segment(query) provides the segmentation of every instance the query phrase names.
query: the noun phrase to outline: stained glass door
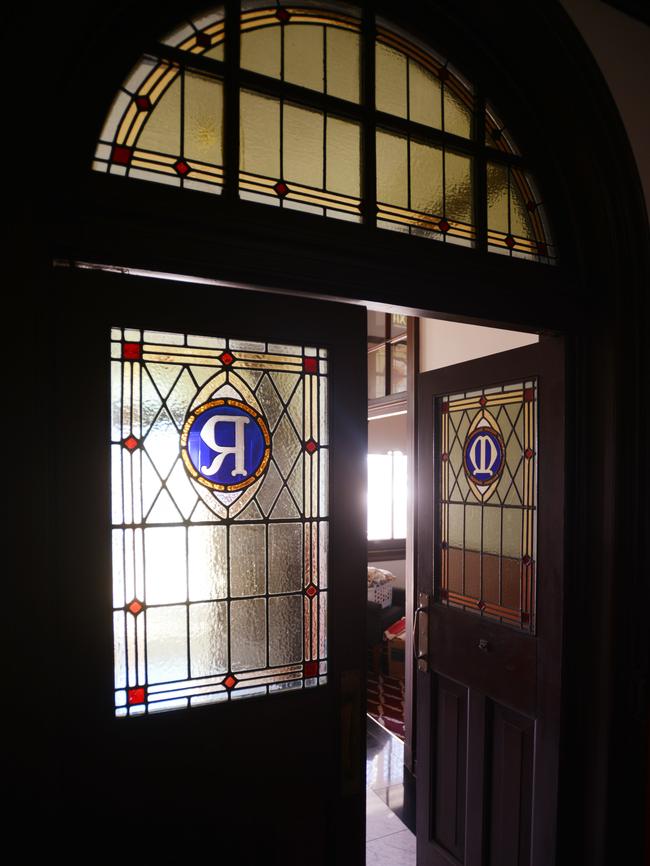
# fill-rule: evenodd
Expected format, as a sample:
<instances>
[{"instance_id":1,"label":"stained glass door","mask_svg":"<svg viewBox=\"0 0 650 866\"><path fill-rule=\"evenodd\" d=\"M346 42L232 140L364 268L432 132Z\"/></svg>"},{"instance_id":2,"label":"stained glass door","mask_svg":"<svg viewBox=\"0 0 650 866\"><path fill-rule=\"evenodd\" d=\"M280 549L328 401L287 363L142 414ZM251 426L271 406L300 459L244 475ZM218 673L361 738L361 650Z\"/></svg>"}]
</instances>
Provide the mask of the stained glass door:
<instances>
[{"instance_id":1,"label":"stained glass door","mask_svg":"<svg viewBox=\"0 0 650 866\"><path fill-rule=\"evenodd\" d=\"M329 863L339 844L363 857L363 801L362 700L365 534L362 491L365 483L365 315L357 308L253 292L87 272L59 274L66 296L58 324L57 378L64 435L59 456L61 519L78 541L61 552L65 608L84 615L68 625L77 689L66 705L65 787L72 809L84 811L79 792L86 789L100 832L136 836L154 852L181 844L167 826L208 827L241 840L240 863L283 854L284 863Z\"/></svg>"},{"instance_id":2,"label":"stained glass door","mask_svg":"<svg viewBox=\"0 0 650 866\"><path fill-rule=\"evenodd\" d=\"M561 343L550 341L421 375L419 384L418 553L415 646L417 656L418 864L540 864L554 862L562 606L564 403Z\"/></svg>"}]
</instances>

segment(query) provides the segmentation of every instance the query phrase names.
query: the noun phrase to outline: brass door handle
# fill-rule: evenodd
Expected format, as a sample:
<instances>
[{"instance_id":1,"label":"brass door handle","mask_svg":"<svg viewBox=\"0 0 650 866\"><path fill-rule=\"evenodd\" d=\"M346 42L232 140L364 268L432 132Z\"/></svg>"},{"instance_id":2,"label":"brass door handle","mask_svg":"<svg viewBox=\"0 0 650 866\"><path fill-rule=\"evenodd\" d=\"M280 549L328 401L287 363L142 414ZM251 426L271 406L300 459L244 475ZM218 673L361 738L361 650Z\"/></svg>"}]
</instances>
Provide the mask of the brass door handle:
<instances>
[{"instance_id":1,"label":"brass door handle","mask_svg":"<svg viewBox=\"0 0 650 866\"><path fill-rule=\"evenodd\" d=\"M414 655L417 661L418 671L427 672L429 668L428 661L428 622L429 596L425 593L419 593L418 598L418 605L414 613L412 630L413 646Z\"/></svg>"}]
</instances>

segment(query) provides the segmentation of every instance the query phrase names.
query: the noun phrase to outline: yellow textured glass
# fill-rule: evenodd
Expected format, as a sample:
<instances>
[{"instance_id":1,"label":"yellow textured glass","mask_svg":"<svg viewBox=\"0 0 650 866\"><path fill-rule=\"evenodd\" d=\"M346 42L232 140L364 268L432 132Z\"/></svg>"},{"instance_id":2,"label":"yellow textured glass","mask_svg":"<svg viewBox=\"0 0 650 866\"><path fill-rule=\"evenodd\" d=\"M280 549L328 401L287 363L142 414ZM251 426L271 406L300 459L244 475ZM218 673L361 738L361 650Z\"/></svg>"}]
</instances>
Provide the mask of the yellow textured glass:
<instances>
[{"instance_id":1,"label":"yellow textured glass","mask_svg":"<svg viewBox=\"0 0 650 866\"><path fill-rule=\"evenodd\" d=\"M441 112L442 102L440 81L430 72L413 60L409 59L409 81L410 119L417 122L439 129L442 127L442 117Z\"/></svg>"},{"instance_id":2,"label":"yellow textured glass","mask_svg":"<svg viewBox=\"0 0 650 866\"><path fill-rule=\"evenodd\" d=\"M360 128L358 124L334 118L328 116L327 121L326 154L326 188L330 191L356 197L360 196Z\"/></svg>"},{"instance_id":3,"label":"yellow textured glass","mask_svg":"<svg viewBox=\"0 0 650 866\"><path fill-rule=\"evenodd\" d=\"M508 167L488 162L487 172L488 229L505 233L509 232L508 209Z\"/></svg>"},{"instance_id":4,"label":"yellow textured glass","mask_svg":"<svg viewBox=\"0 0 650 866\"><path fill-rule=\"evenodd\" d=\"M411 189L411 208L418 211L439 216L443 215L443 172L442 149L411 140L410 149Z\"/></svg>"},{"instance_id":5,"label":"yellow textured glass","mask_svg":"<svg viewBox=\"0 0 650 866\"><path fill-rule=\"evenodd\" d=\"M531 222L530 215L525 198L516 181L515 175L511 172L510 181L510 204L511 234L525 238L534 238L535 234Z\"/></svg>"},{"instance_id":6,"label":"yellow textured glass","mask_svg":"<svg viewBox=\"0 0 650 866\"><path fill-rule=\"evenodd\" d=\"M446 152L445 157L445 188L446 216L451 219L468 223L472 223L472 194L471 171L471 158L454 153Z\"/></svg>"},{"instance_id":7,"label":"yellow textured glass","mask_svg":"<svg viewBox=\"0 0 650 866\"><path fill-rule=\"evenodd\" d=\"M407 59L405 55L377 41L376 46L376 109L401 117L407 117Z\"/></svg>"},{"instance_id":8,"label":"yellow textured glass","mask_svg":"<svg viewBox=\"0 0 650 866\"><path fill-rule=\"evenodd\" d=\"M321 112L301 108L291 105L284 105L283 136L284 153L283 158L283 176L286 180L319 188L323 187L323 128L324 118Z\"/></svg>"},{"instance_id":9,"label":"yellow textured glass","mask_svg":"<svg viewBox=\"0 0 650 866\"><path fill-rule=\"evenodd\" d=\"M358 33L329 26L326 30L327 60L327 94L358 103L360 98L360 39Z\"/></svg>"},{"instance_id":10,"label":"yellow textured glass","mask_svg":"<svg viewBox=\"0 0 650 866\"><path fill-rule=\"evenodd\" d=\"M273 26L241 33L240 63L242 68L279 79L281 72L281 28Z\"/></svg>"},{"instance_id":11,"label":"yellow textured glass","mask_svg":"<svg viewBox=\"0 0 650 866\"><path fill-rule=\"evenodd\" d=\"M286 25L284 35L284 79L289 82L318 91L323 91L323 56L324 40L323 27L312 25Z\"/></svg>"},{"instance_id":12,"label":"yellow textured glass","mask_svg":"<svg viewBox=\"0 0 650 866\"><path fill-rule=\"evenodd\" d=\"M188 158L219 165L223 163L222 132L223 102L223 87L221 82L191 73L186 73L185 80L184 109L184 155Z\"/></svg>"},{"instance_id":13,"label":"yellow textured glass","mask_svg":"<svg viewBox=\"0 0 650 866\"><path fill-rule=\"evenodd\" d=\"M263 96L242 90L240 97L240 168L244 171L271 177L280 177L280 111L279 100Z\"/></svg>"},{"instance_id":14,"label":"yellow textured glass","mask_svg":"<svg viewBox=\"0 0 650 866\"><path fill-rule=\"evenodd\" d=\"M141 149L176 155L180 153L181 84L180 77L177 77L156 103L155 107L143 128L136 145Z\"/></svg>"},{"instance_id":15,"label":"yellow textured glass","mask_svg":"<svg viewBox=\"0 0 650 866\"><path fill-rule=\"evenodd\" d=\"M471 134L471 128L472 114L470 109L462 100L451 88L446 86L444 89L444 128L445 132L451 133L462 137L469 138Z\"/></svg>"},{"instance_id":16,"label":"yellow textured glass","mask_svg":"<svg viewBox=\"0 0 650 866\"><path fill-rule=\"evenodd\" d=\"M378 131L376 138L377 177L377 200L384 203L408 208L408 181L407 140L400 136Z\"/></svg>"}]
</instances>

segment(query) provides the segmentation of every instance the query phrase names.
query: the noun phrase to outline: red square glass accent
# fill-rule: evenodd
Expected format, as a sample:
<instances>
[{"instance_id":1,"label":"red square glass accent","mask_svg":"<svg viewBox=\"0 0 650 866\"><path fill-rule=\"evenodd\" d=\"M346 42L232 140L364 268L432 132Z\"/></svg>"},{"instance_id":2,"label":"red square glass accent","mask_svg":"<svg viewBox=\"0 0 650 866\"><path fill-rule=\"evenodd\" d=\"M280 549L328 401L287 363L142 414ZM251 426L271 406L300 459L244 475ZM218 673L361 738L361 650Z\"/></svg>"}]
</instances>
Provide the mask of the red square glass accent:
<instances>
[{"instance_id":1,"label":"red square glass accent","mask_svg":"<svg viewBox=\"0 0 650 866\"><path fill-rule=\"evenodd\" d=\"M527 448L524 453L525 458L529 460L533 457L535 452L531 449Z\"/></svg>"},{"instance_id":2,"label":"red square glass accent","mask_svg":"<svg viewBox=\"0 0 650 866\"><path fill-rule=\"evenodd\" d=\"M311 584L306 588L305 593L309 598L313 598L317 593L317 590L314 584Z\"/></svg>"},{"instance_id":3,"label":"red square glass accent","mask_svg":"<svg viewBox=\"0 0 650 866\"><path fill-rule=\"evenodd\" d=\"M318 661L309 661L304 663L303 670L303 677L308 678L313 677L318 675Z\"/></svg>"},{"instance_id":4,"label":"red square glass accent","mask_svg":"<svg viewBox=\"0 0 650 866\"><path fill-rule=\"evenodd\" d=\"M150 111L152 107L152 103L148 95L138 95L134 100L137 107L140 111Z\"/></svg>"},{"instance_id":5,"label":"red square glass accent","mask_svg":"<svg viewBox=\"0 0 650 866\"><path fill-rule=\"evenodd\" d=\"M136 617L144 608L143 604L137 599L134 599L128 606L128 610Z\"/></svg>"},{"instance_id":6,"label":"red square glass accent","mask_svg":"<svg viewBox=\"0 0 650 866\"><path fill-rule=\"evenodd\" d=\"M510 249L514 248L515 244L516 246L516 241L514 237L510 234L507 234L504 240L505 245Z\"/></svg>"},{"instance_id":7,"label":"red square glass accent","mask_svg":"<svg viewBox=\"0 0 650 866\"><path fill-rule=\"evenodd\" d=\"M276 18L283 23L285 23L289 21L291 17L291 13L287 9L283 7L278 7L275 14Z\"/></svg>"},{"instance_id":8,"label":"red square glass accent","mask_svg":"<svg viewBox=\"0 0 650 866\"><path fill-rule=\"evenodd\" d=\"M145 689L142 687L139 687L128 689L127 695L128 703L130 705L134 705L141 704L145 703Z\"/></svg>"},{"instance_id":9,"label":"red square glass accent","mask_svg":"<svg viewBox=\"0 0 650 866\"><path fill-rule=\"evenodd\" d=\"M317 358L313 357L305 357L303 360L303 368L306 373L318 373L318 362Z\"/></svg>"},{"instance_id":10,"label":"red square glass accent","mask_svg":"<svg viewBox=\"0 0 650 866\"><path fill-rule=\"evenodd\" d=\"M526 566L530 565L531 561L531 557L529 555L525 555L522 560L523 564Z\"/></svg>"},{"instance_id":11,"label":"red square glass accent","mask_svg":"<svg viewBox=\"0 0 650 866\"><path fill-rule=\"evenodd\" d=\"M479 400L479 404L484 407L487 403L487 399L484 395L482 396L481 396Z\"/></svg>"},{"instance_id":12,"label":"red square glass accent","mask_svg":"<svg viewBox=\"0 0 650 866\"><path fill-rule=\"evenodd\" d=\"M133 451L138 447L139 443L138 439L131 435L123 441L124 448L125 446L129 451Z\"/></svg>"},{"instance_id":13,"label":"red square glass accent","mask_svg":"<svg viewBox=\"0 0 650 866\"><path fill-rule=\"evenodd\" d=\"M440 409L442 414L447 414L449 411L449 403L444 401L441 405Z\"/></svg>"},{"instance_id":14,"label":"red square glass accent","mask_svg":"<svg viewBox=\"0 0 650 866\"><path fill-rule=\"evenodd\" d=\"M484 610L486 608L486 604L485 601L481 600L477 602L477 606L480 610Z\"/></svg>"},{"instance_id":15,"label":"red square glass accent","mask_svg":"<svg viewBox=\"0 0 650 866\"><path fill-rule=\"evenodd\" d=\"M188 164L183 159L178 159L174 164L174 169L179 175L183 177L187 175L191 170Z\"/></svg>"},{"instance_id":16,"label":"red square glass accent","mask_svg":"<svg viewBox=\"0 0 650 866\"><path fill-rule=\"evenodd\" d=\"M524 401L527 402L532 402L534 399L534 388L526 388L524 391Z\"/></svg>"},{"instance_id":17,"label":"red square glass accent","mask_svg":"<svg viewBox=\"0 0 650 866\"><path fill-rule=\"evenodd\" d=\"M237 678L234 675L230 674L223 680L223 686L224 684L228 690L232 689L238 682Z\"/></svg>"},{"instance_id":18,"label":"red square glass accent","mask_svg":"<svg viewBox=\"0 0 650 866\"><path fill-rule=\"evenodd\" d=\"M284 181L279 181L272 187L276 193L280 198L284 198L289 192L289 188Z\"/></svg>"},{"instance_id":19,"label":"red square glass accent","mask_svg":"<svg viewBox=\"0 0 650 866\"><path fill-rule=\"evenodd\" d=\"M316 442L312 439L309 439L305 444L305 449L308 453L313 454L317 450L318 446Z\"/></svg>"},{"instance_id":20,"label":"red square glass accent","mask_svg":"<svg viewBox=\"0 0 650 866\"><path fill-rule=\"evenodd\" d=\"M438 224L438 228L441 232L445 233L449 231L450 227L450 225L448 221L444 218L440 220Z\"/></svg>"},{"instance_id":21,"label":"red square glass accent","mask_svg":"<svg viewBox=\"0 0 650 866\"><path fill-rule=\"evenodd\" d=\"M115 164L126 166L130 164L133 154L133 149L124 145L113 145L110 161Z\"/></svg>"},{"instance_id":22,"label":"red square glass accent","mask_svg":"<svg viewBox=\"0 0 650 866\"><path fill-rule=\"evenodd\" d=\"M142 344L130 342L125 342L123 345L122 355L124 359L133 360L139 360L142 354L141 345Z\"/></svg>"},{"instance_id":23,"label":"red square glass accent","mask_svg":"<svg viewBox=\"0 0 650 866\"><path fill-rule=\"evenodd\" d=\"M196 35L196 44L201 47L206 48L210 47L212 43L212 38L209 34L201 32Z\"/></svg>"},{"instance_id":24,"label":"red square glass accent","mask_svg":"<svg viewBox=\"0 0 650 866\"><path fill-rule=\"evenodd\" d=\"M229 366L234 362L235 358L231 353L227 352L223 352L219 357L219 359L225 366Z\"/></svg>"}]
</instances>

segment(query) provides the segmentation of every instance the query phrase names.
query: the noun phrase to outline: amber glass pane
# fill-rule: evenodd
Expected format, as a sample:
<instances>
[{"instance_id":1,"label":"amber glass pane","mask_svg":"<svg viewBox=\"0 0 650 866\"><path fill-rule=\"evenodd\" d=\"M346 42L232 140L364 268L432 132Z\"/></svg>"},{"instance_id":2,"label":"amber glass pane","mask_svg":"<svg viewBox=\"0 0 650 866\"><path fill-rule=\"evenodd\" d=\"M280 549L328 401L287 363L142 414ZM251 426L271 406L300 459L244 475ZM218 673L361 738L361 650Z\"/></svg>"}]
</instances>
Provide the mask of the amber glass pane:
<instances>
[{"instance_id":1,"label":"amber glass pane","mask_svg":"<svg viewBox=\"0 0 650 866\"><path fill-rule=\"evenodd\" d=\"M508 181L509 173L508 167L494 163L488 163L487 170L488 227L497 231L507 233L509 229Z\"/></svg>"},{"instance_id":2,"label":"amber glass pane","mask_svg":"<svg viewBox=\"0 0 650 866\"><path fill-rule=\"evenodd\" d=\"M279 100L245 91L240 93L240 168L245 171L274 178L280 176L280 107Z\"/></svg>"},{"instance_id":3,"label":"amber glass pane","mask_svg":"<svg viewBox=\"0 0 650 866\"><path fill-rule=\"evenodd\" d=\"M409 115L411 120L440 129L442 125L442 99L440 81L430 72L413 60L409 59Z\"/></svg>"},{"instance_id":4,"label":"amber glass pane","mask_svg":"<svg viewBox=\"0 0 650 866\"><path fill-rule=\"evenodd\" d=\"M447 218L472 223L472 195L471 172L471 158L450 152L445 152L445 209Z\"/></svg>"},{"instance_id":5,"label":"amber glass pane","mask_svg":"<svg viewBox=\"0 0 650 866\"><path fill-rule=\"evenodd\" d=\"M179 155L181 150L180 131L181 105L181 79L179 75L168 87L164 94L158 100L138 139L137 146L142 149L173 155Z\"/></svg>"},{"instance_id":6,"label":"amber glass pane","mask_svg":"<svg viewBox=\"0 0 650 866\"><path fill-rule=\"evenodd\" d=\"M295 25L289 24L284 27L284 79L289 82L319 91L324 89L324 67L323 60L324 40L323 27L312 25Z\"/></svg>"},{"instance_id":7,"label":"amber glass pane","mask_svg":"<svg viewBox=\"0 0 650 866\"><path fill-rule=\"evenodd\" d=\"M331 191L351 196L360 196L360 126L356 123L328 117L327 122L326 173L326 188Z\"/></svg>"},{"instance_id":8,"label":"amber glass pane","mask_svg":"<svg viewBox=\"0 0 650 866\"><path fill-rule=\"evenodd\" d=\"M279 79L281 72L281 27L268 27L241 33L241 57L240 61L242 68Z\"/></svg>"},{"instance_id":9,"label":"amber glass pane","mask_svg":"<svg viewBox=\"0 0 650 866\"><path fill-rule=\"evenodd\" d=\"M405 55L377 41L376 46L376 109L402 117L407 117L407 59Z\"/></svg>"},{"instance_id":10,"label":"amber glass pane","mask_svg":"<svg viewBox=\"0 0 650 866\"><path fill-rule=\"evenodd\" d=\"M467 138L469 138L471 133L471 123L472 117L470 108L462 100L450 87L445 87L443 100L444 102L444 131Z\"/></svg>"},{"instance_id":11,"label":"amber glass pane","mask_svg":"<svg viewBox=\"0 0 650 866\"><path fill-rule=\"evenodd\" d=\"M414 210L435 215L443 215L444 211L443 202L443 180L442 149L412 140L410 147L411 185L411 206Z\"/></svg>"},{"instance_id":12,"label":"amber glass pane","mask_svg":"<svg viewBox=\"0 0 650 866\"><path fill-rule=\"evenodd\" d=\"M377 201L408 208L408 176L407 139L393 134L378 131L376 135L377 175Z\"/></svg>"},{"instance_id":13,"label":"amber glass pane","mask_svg":"<svg viewBox=\"0 0 650 866\"><path fill-rule=\"evenodd\" d=\"M327 26L326 31L327 59L327 93L331 95L358 103L360 91L360 38L358 33Z\"/></svg>"},{"instance_id":14,"label":"amber glass pane","mask_svg":"<svg viewBox=\"0 0 650 866\"><path fill-rule=\"evenodd\" d=\"M511 233L520 237L527 238L534 238L535 234L531 224L531 215L528 209L526 200L516 181L513 173L511 171L510 182L510 205Z\"/></svg>"},{"instance_id":15,"label":"amber glass pane","mask_svg":"<svg viewBox=\"0 0 650 866\"><path fill-rule=\"evenodd\" d=\"M223 106L223 87L221 82L191 73L185 73L184 115L184 157L210 163L216 165L223 165L222 128Z\"/></svg>"},{"instance_id":16,"label":"amber glass pane","mask_svg":"<svg viewBox=\"0 0 650 866\"><path fill-rule=\"evenodd\" d=\"M286 180L319 188L323 187L323 131L324 118L322 113L286 104L284 108L283 129L283 175Z\"/></svg>"}]
</instances>

